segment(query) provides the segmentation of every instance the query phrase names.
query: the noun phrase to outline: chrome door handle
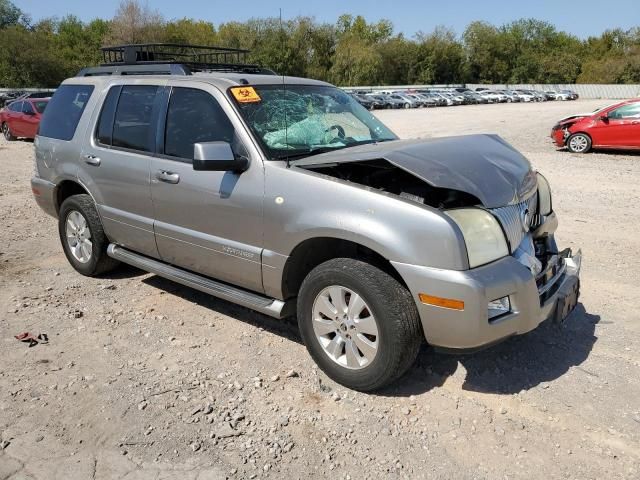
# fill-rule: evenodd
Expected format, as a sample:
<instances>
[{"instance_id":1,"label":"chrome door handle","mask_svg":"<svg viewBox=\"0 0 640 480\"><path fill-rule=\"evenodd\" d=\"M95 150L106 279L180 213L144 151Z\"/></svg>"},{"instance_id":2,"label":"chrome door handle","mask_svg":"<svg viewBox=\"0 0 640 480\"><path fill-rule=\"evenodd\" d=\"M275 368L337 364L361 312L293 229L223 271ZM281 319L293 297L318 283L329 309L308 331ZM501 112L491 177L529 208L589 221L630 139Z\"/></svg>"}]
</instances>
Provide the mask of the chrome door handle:
<instances>
[{"instance_id":1,"label":"chrome door handle","mask_svg":"<svg viewBox=\"0 0 640 480\"><path fill-rule=\"evenodd\" d=\"M180 178L179 174L168 171L162 170L160 170L156 172L156 177L158 180L166 183L175 184L179 183Z\"/></svg>"},{"instance_id":2,"label":"chrome door handle","mask_svg":"<svg viewBox=\"0 0 640 480\"><path fill-rule=\"evenodd\" d=\"M101 162L101 160L99 157L89 154L85 155L84 156L84 160L87 164L95 166L99 166Z\"/></svg>"}]
</instances>

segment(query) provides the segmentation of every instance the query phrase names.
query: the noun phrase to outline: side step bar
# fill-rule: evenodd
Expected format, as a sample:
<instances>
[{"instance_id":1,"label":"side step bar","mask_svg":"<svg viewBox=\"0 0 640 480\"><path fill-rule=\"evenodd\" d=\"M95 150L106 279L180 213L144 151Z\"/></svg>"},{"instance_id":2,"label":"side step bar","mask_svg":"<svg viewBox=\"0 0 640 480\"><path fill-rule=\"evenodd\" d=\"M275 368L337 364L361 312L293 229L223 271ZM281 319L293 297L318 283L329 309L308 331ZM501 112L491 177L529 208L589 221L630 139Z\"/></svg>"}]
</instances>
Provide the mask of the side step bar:
<instances>
[{"instance_id":1,"label":"side step bar","mask_svg":"<svg viewBox=\"0 0 640 480\"><path fill-rule=\"evenodd\" d=\"M114 244L110 244L107 250L109 256L122 262L203 292L276 318L283 318L293 313L293 303L270 298L223 283L195 273L190 272L162 262L136 253Z\"/></svg>"}]
</instances>

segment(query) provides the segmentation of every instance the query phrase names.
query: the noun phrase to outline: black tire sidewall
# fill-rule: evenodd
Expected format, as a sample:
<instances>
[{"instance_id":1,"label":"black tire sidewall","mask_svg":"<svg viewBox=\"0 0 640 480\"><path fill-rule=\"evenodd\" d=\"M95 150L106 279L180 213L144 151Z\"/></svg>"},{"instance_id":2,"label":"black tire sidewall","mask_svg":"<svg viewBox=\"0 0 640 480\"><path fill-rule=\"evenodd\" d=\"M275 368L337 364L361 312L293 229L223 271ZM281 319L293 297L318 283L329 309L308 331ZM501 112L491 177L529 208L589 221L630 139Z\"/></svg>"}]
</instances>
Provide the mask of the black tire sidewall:
<instances>
[{"instance_id":1,"label":"black tire sidewall","mask_svg":"<svg viewBox=\"0 0 640 480\"><path fill-rule=\"evenodd\" d=\"M103 237L101 225L96 225L97 211L93 205L88 203L86 197L91 198L87 195L75 195L66 199L62 204L60 208L59 215L58 227L60 239L66 257L75 270L84 275L89 276L95 275L97 270L102 250L106 248L104 241L101 241ZM92 248L92 252L90 260L85 263L78 261L73 255L67 241L65 228L67 217L73 211L77 211L84 217L91 234Z\"/></svg>"},{"instance_id":2,"label":"black tire sidewall","mask_svg":"<svg viewBox=\"0 0 640 480\"><path fill-rule=\"evenodd\" d=\"M384 288L373 276L384 277L385 281L397 282L387 274L367 263L349 259L343 259L345 263L344 268L333 268L321 269L322 265L313 270L305 280L298 296L298 323L302 338L311 356L318 366L333 380L354 390L367 391L374 390L388 383L404 372L389 372L389 366L399 363L395 360L399 349L405 348L398 338L397 331L391 318L396 314L389 306L394 300L391 292L384 292ZM329 358L316 338L312 323L313 304L318 294L324 289L333 285L337 285L345 287L360 295L369 307L376 321L379 333L377 354L371 364L361 369L351 370L341 366ZM373 282L367 281L374 278Z\"/></svg>"}]
</instances>

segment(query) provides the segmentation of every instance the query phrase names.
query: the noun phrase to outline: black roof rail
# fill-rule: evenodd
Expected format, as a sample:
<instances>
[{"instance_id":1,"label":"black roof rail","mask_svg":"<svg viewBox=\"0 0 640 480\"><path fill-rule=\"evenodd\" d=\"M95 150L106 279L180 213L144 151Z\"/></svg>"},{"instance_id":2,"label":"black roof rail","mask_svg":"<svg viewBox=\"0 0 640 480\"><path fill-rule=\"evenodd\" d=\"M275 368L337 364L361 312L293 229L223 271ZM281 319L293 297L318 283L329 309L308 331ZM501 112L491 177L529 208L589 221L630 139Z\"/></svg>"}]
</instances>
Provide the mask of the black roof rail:
<instances>
[{"instance_id":1,"label":"black roof rail","mask_svg":"<svg viewBox=\"0 0 640 480\"><path fill-rule=\"evenodd\" d=\"M82 69L76 76L122 75L191 75L196 72L233 72L249 74L274 74L274 72L254 64L246 63L249 50L220 47L170 43L146 43L121 45L101 48L104 63L97 67L90 67Z\"/></svg>"}]
</instances>

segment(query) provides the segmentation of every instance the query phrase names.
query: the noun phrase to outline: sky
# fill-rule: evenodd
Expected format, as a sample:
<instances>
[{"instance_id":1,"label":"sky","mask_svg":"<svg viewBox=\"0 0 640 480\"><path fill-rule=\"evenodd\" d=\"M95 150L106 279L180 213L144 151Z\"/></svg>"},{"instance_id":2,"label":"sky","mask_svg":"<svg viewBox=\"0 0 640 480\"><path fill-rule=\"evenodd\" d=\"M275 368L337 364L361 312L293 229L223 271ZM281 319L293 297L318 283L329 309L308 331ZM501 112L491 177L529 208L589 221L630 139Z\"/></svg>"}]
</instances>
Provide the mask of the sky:
<instances>
[{"instance_id":1,"label":"sky","mask_svg":"<svg viewBox=\"0 0 640 480\"><path fill-rule=\"evenodd\" d=\"M443 25L461 33L471 21L482 20L499 25L521 18L535 18L551 22L559 29L584 38L602 33L606 29L619 28L628 29L640 25L640 0L581 0L539 0L535 2L524 2L500 0L399 0L380 2L373 0L277 0L271 1L235 0L146 0L150 7L159 11L168 19L188 17L210 21L216 24L232 21L243 21L251 18L277 16L281 7L285 19L301 15L315 17L318 21L334 23L338 16L344 13L364 16L369 22L385 18L392 21L396 32L401 32L410 38L419 31L430 32L436 25ZM112 18L120 0L12 0L15 4L34 19L72 14L86 21L96 18Z\"/></svg>"}]
</instances>

